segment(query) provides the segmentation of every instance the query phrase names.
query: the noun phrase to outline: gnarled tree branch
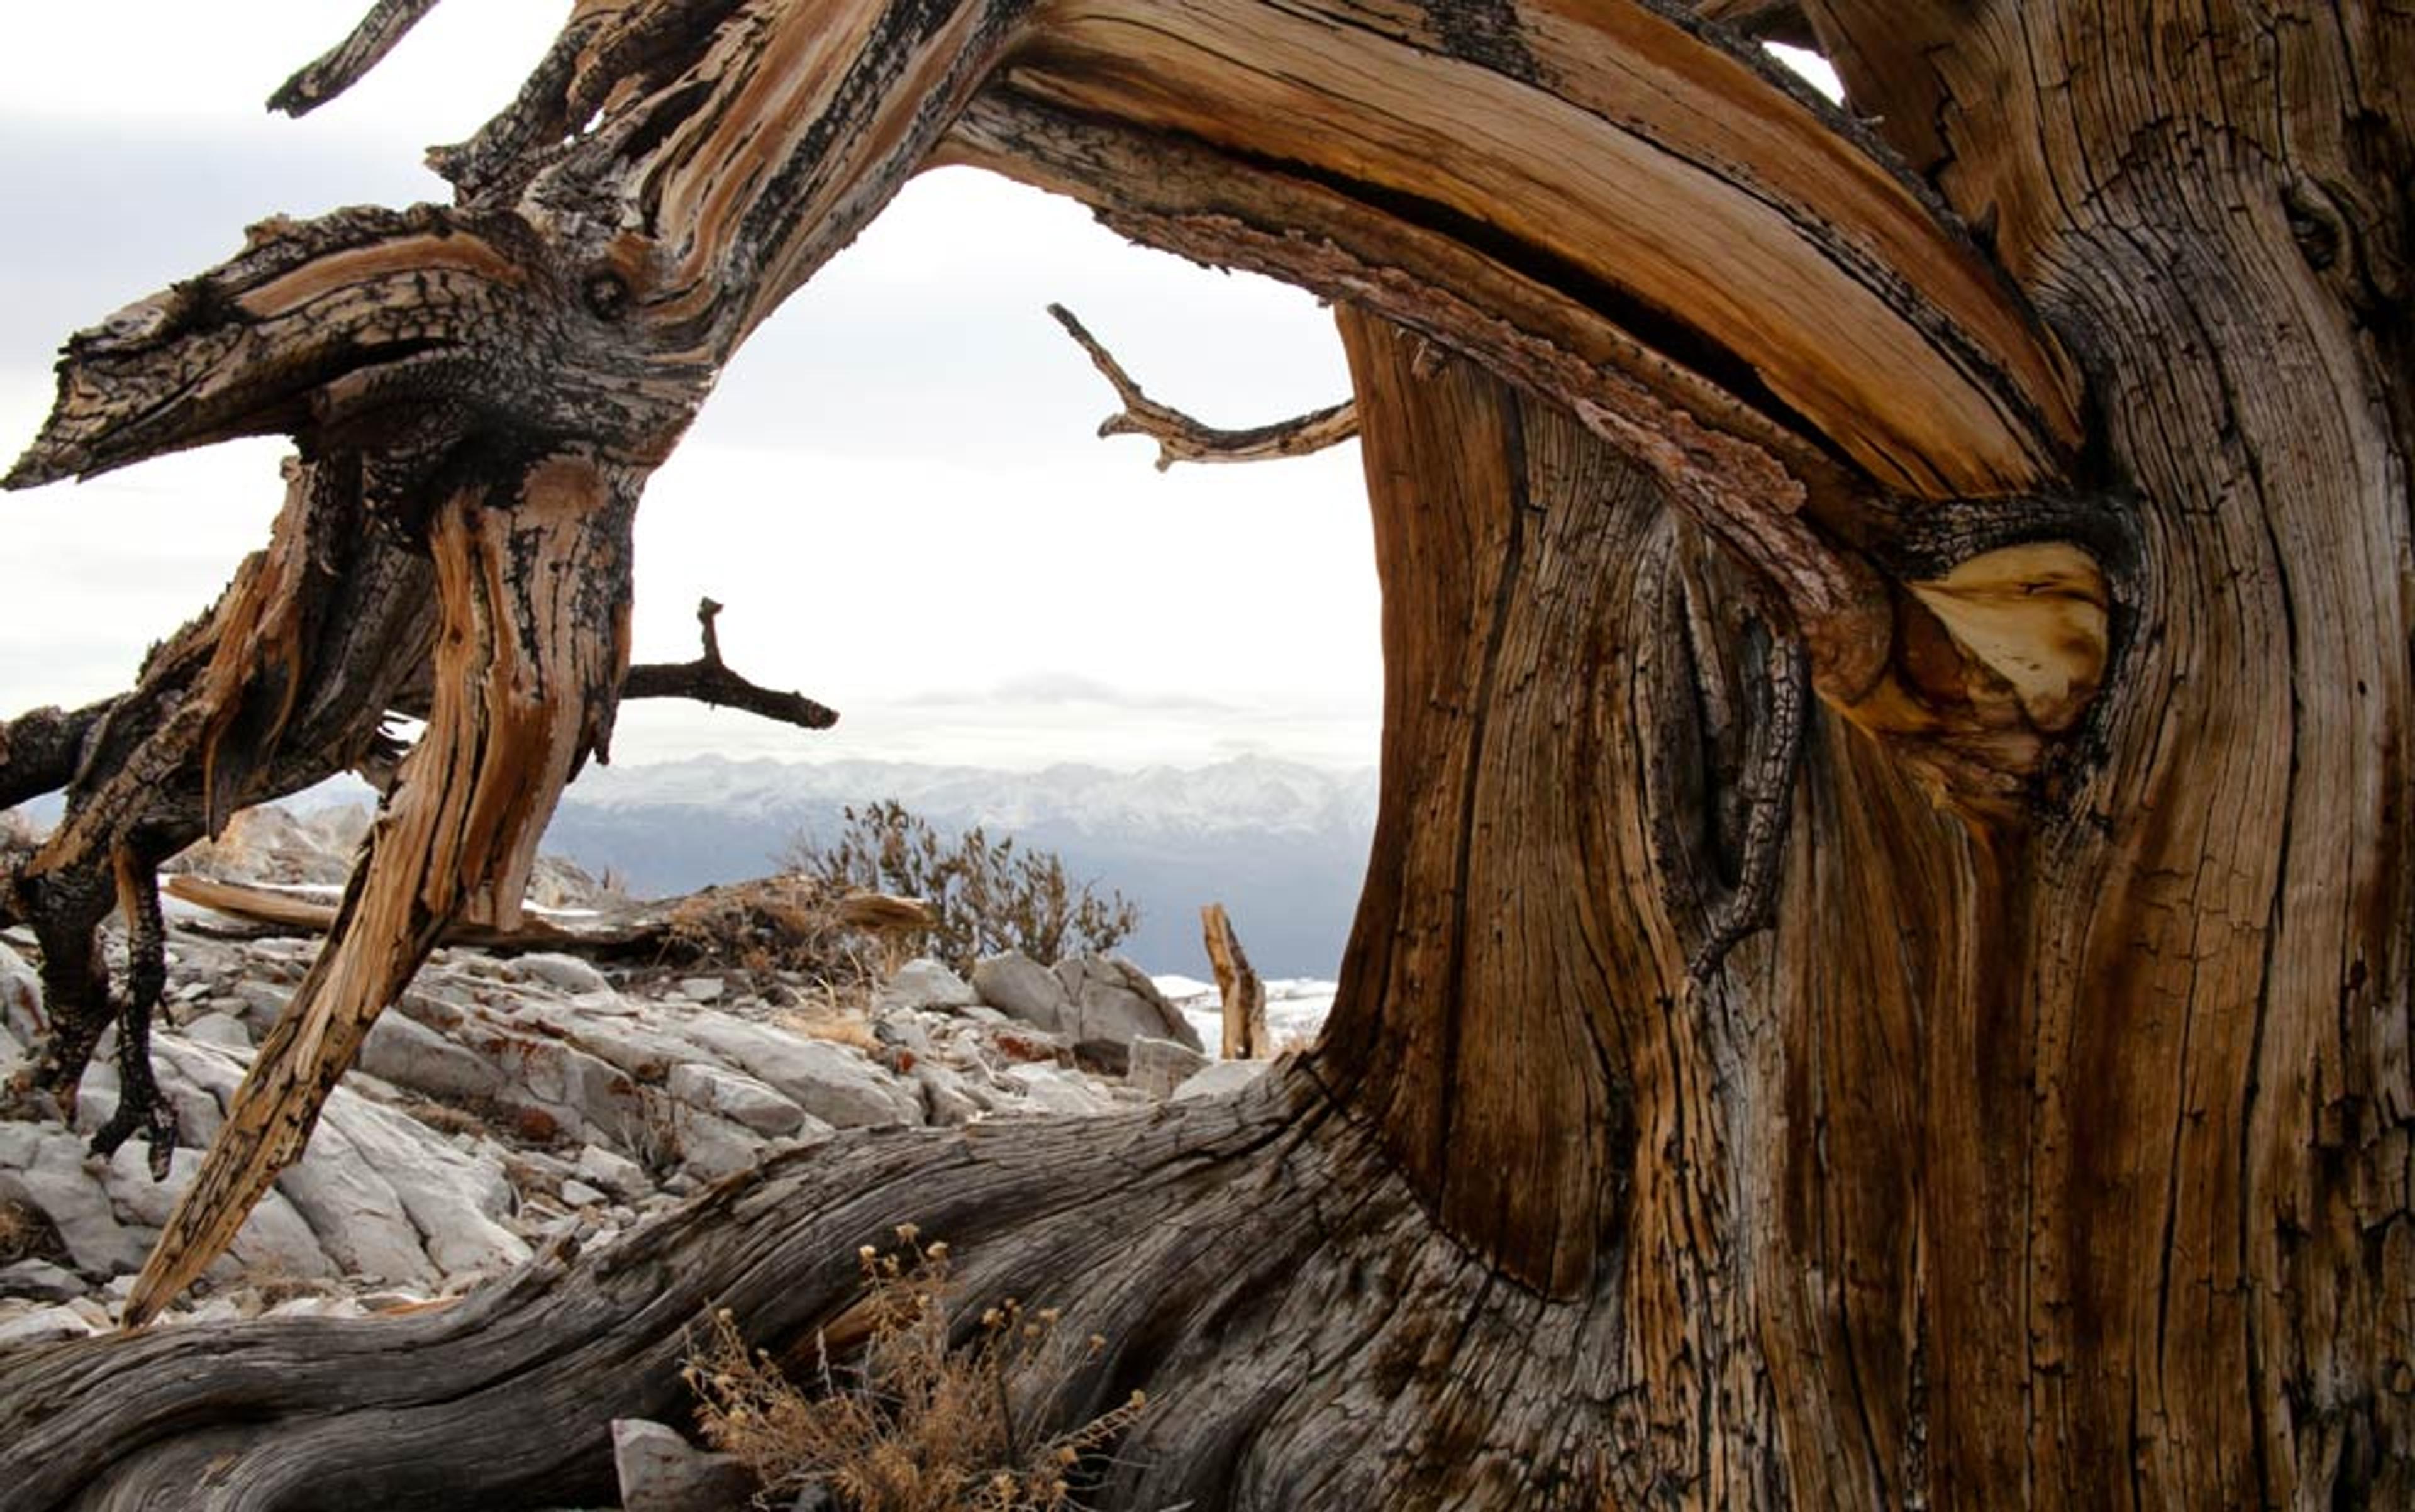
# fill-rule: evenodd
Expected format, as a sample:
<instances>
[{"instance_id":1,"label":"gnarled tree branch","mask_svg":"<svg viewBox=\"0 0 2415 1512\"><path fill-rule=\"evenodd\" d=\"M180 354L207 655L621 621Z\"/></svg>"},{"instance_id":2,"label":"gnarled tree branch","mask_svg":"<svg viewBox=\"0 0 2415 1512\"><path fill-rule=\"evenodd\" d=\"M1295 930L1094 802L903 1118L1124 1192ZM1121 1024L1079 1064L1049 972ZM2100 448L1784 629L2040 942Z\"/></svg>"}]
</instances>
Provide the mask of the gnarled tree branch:
<instances>
[{"instance_id":1,"label":"gnarled tree branch","mask_svg":"<svg viewBox=\"0 0 2415 1512\"><path fill-rule=\"evenodd\" d=\"M1182 412L1150 398L1110 352L1064 305L1051 303L1046 308L1116 390L1124 409L1101 424L1098 434L1102 439L1122 435L1146 436L1158 442L1157 471L1164 472L1177 462L1251 462L1311 455L1355 438L1358 432L1355 401L1344 401L1274 424L1237 429L1208 427Z\"/></svg>"},{"instance_id":2,"label":"gnarled tree branch","mask_svg":"<svg viewBox=\"0 0 2415 1512\"><path fill-rule=\"evenodd\" d=\"M713 620L724 606L709 597L700 601L698 611L703 655L684 664L640 664L631 666L622 683L621 698L686 698L716 707L730 707L802 728L822 729L834 726L840 715L834 711L796 692L780 692L760 687L725 666L721 656Z\"/></svg>"},{"instance_id":3,"label":"gnarled tree branch","mask_svg":"<svg viewBox=\"0 0 2415 1512\"><path fill-rule=\"evenodd\" d=\"M440 0L377 0L370 10L341 43L289 78L270 97L267 108L297 118L338 97L368 73Z\"/></svg>"}]
</instances>

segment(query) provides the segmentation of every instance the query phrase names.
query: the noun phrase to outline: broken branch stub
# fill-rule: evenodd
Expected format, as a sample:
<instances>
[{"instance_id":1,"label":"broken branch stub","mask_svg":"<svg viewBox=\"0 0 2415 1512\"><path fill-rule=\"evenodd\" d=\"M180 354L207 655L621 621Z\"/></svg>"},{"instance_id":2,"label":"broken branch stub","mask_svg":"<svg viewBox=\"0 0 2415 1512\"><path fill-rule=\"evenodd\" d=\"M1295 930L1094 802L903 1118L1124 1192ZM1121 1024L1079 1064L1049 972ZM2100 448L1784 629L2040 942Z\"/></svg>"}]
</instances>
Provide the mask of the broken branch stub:
<instances>
[{"instance_id":1,"label":"broken branch stub","mask_svg":"<svg viewBox=\"0 0 2415 1512\"><path fill-rule=\"evenodd\" d=\"M1222 1055L1227 1060L1267 1059L1274 1054L1267 1024L1265 985L1249 961L1223 905L1208 904L1201 908L1204 942L1219 988L1222 1012Z\"/></svg>"}]
</instances>

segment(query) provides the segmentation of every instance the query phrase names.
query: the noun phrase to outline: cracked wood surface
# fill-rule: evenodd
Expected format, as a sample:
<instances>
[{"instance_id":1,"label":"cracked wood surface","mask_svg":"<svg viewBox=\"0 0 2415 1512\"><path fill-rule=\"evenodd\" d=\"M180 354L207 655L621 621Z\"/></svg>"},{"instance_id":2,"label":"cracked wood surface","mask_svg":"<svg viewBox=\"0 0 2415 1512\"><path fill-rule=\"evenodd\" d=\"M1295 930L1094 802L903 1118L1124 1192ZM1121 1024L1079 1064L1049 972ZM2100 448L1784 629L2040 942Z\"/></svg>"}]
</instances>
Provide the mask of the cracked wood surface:
<instances>
[{"instance_id":1,"label":"cracked wood surface","mask_svg":"<svg viewBox=\"0 0 2415 1512\"><path fill-rule=\"evenodd\" d=\"M1647 6L959 0L585 0L513 108L441 161L460 205L262 226L243 256L77 338L56 414L12 483L266 429L352 458L369 511L422 534L472 477L578 448L638 479L670 449L734 346L922 165L973 161L1084 199L1137 240L1295 280L1345 306L1387 604L1385 805L1340 999L1314 1060L1249 1104L1248 1153L1153 1167L1132 1203L975 1179L957 1208L1000 1242L999 1290L1079 1272L1084 1313L1127 1347L1112 1393L1149 1379L1200 1393L1118 1491L1240 1507L1451 1499L1466 1505L2391 1505L2415 1497L2415 1237L2410 1237L2408 606L2408 81L2415 52L2403 8L1982 3L1914 15L1848 0L1709 7L1749 26L1815 28L1868 126L1839 118L1691 21ZM123 1438L91 1437L98 1499L225 1451L226 1432L140 1374L152 1341L46 1353L20 1377L60 1423L136 1408ZM441 1373L227 1479L230 1505L426 1482L379 1451L322 1480L399 1400L443 1425L460 1378ZM382 903L341 958L379 964L327 999L338 1038L407 966L402 916ZM529 1500L593 1430L559 1404L536 1453L473 1472ZM558 1287L574 1353L622 1327L601 1258ZM611 689L551 690L541 768L568 770ZM1271 1261L1253 1301L1199 1291L1228 1232ZM375 861L353 894L405 898L447 824ZM787 1261L788 1337L836 1308L829 1263ZM841 1159L888 1221L932 1168ZM206 1245L259 1169L237 1160L181 1242ZM1063 1160L1058 1130L987 1130L955 1147ZM496 855L541 819L466 801ZM1236 1197L1272 1201L1270 1230L1224 1223ZM665 1371L648 1355L622 1397L659 1403ZM171 715L188 650L142 690ZM458 581L445 612L492 636ZM1819 701L1780 696L1798 653ZM435 812L407 783L390 817Z\"/></svg>"}]
</instances>

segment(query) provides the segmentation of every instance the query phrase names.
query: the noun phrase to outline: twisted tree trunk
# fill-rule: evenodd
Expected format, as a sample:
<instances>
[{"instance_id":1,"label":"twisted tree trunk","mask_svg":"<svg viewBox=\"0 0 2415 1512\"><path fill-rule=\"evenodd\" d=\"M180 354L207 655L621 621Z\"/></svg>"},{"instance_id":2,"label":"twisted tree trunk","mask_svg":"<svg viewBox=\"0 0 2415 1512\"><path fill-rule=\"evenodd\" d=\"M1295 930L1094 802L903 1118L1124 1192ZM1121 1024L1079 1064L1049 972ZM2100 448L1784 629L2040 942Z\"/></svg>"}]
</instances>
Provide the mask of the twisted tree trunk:
<instances>
[{"instance_id":1,"label":"twisted tree trunk","mask_svg":"<svg viewBox=\"0 0 2415 1512\"><path fill-rule=\"evenodd\" d=\"M608 1415L672 1410L682 1329L720 1304L775 1349L846 1313L858 1246L909 1220L958 1248L968 1290L1054 1304L1108 1352L1027 1391L1035 1410L1081 1416L1139 1386L1158 1404L1097 1475L1105 1505L2390 1505L2415 1499L2415 1070L2410 1070L2409 449L2415 439L2408 290L2415 20L2383 4L2300 12L1988 1L1912 16L1850 0L1716 7L1767 35L1816 35L1915 176L1702 24L1645 5L1063 0L592 0L511 111L444 160L460 205L261 228L244 257L78 339L23 483L258 429L356 456L369 507L433 556L443 610L433 711L338 929L142 1285L140 1311L208 1262L445 919L498 908L560 783L609 726L626 511L737 342L926 162L978 162L1081 198L1140 240L1296 279L1342 303L1386 600L1383 811L1339 998L1322 1043L1238 1101L1099 1123L875 1137L740 1178L658 1226L432 1321L209 1328L27 1352L0 1361L0 1433L32 1467L0 1506L542 1504L596 1493ZM427 6L383 5L296 98L339 89Z\"/></svg>"}]
</instances>

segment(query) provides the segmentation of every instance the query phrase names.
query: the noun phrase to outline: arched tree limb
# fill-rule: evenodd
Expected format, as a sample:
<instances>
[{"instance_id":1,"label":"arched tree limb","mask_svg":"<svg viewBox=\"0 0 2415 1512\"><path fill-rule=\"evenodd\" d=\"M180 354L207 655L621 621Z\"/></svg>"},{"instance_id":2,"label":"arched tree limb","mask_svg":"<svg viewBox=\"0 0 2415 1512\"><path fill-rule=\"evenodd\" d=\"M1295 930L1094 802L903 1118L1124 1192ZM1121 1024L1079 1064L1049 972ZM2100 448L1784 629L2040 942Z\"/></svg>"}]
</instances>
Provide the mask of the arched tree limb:
<instances>
[{"instance_id":1,"label":"arched tree limb","mask_svg":"<svg viewBox=\"0 0 2415 1512\"><path fill-rule=\"evenodd\" d=\"M1144 435L1158 442L1157 471L1166 471L1178 461L1248 462L1312 455L1357 437L1356 403L1346 401L1270 425L1237 429L1210 427L1179 411L1149 398L1112 354L1063 305L1050 304L1047 311L1083 350L1115 390L1124 408L1101 424L1098 433L1102 440L1119 435Z\"/></svg>"},{"instance_id":2,"label":"arched tree limb","mask_svg":"<svg viewBox=\"0 0 2415 1512\"><path fill-rule=\"evenodd\" d=\"M356 465L366 510L438 555L443 626L430 733L403 774L329 946L262 1058L128 1309L147 1316L210 1257L306 1131L319 1097L447 917L502 910L556 791L608 724L619 643L568 585L612 578L572 536L505 558L483 530L547 529L543 469L584 466L622 500L674 444L737 344L926 164L969 159L1084 196L1118 228L1178 252L1286 276L1341 302L1361 394L1388 616L1387 808L1312 1101L1249 1136L1269 1158L1217 1169L1292 1195L1254 1250L1402 1304L1379 1320L1353 1308L1277 1382L1208 1341L1223 1298L1097 1288L1099 1316L1135 1330L1129 1374L1194 1382L1247 1462L1180 1438L1163 1484L1338 1494L1410 1490L1506 1504L1543 1485L1580 1443L1604 1443L1623 1499L1694 1485L1712 1502L1751 1492L1780 1432L1804 1500L1869 1498L1868 1456L1841 1449L1844 1393L1778 1382L1760 1325L1797 1297L1754 1268L1816 1242L1730 1228L1802 1174L1748 1113L1827 1085L1750 1007L1817 958L1871 961L1854 1011L1889 1024L1979 953L1958 911L1994 900L1984 880L1906 903L1912 923L1817 912L1838 866L1970 878L1974 848L2020 846L2052 731L2097 681L2104 642L2064 636L2104 582L2085 549L1919 589L1892 567L1907 525L1959 498L2074 494L2083 407L2062 349L1940 204L1749 52L1654 7L1060 4L769 0L689 6L586 4L514 108L446 163L461 203L265 224L237 259L77 338L52 421L9 481L24 485L232 435L281 431ZM1903 771L1819 711L1794 723L1808 755L1764 801L1857 816L1820 863L1785 868L1771 948L1738 950L1726 975L1744 1000L1684 990L1704 924L1691 847L1656 849L1656 771L1707 737L1638 584L1718 548L1733 559L1826 701L1930 769L1963 820L1931 816ZM1087 1213L1055 1203L1031 1214L1037 1244L1061 1258L1103 1245ZM1222 1257L1223 1239L1179 1223L1137 1228L1169 1262ZM1166 1219L1200 1195L1177 1175L1117 1217ZM1321 1205L1333 1130L1350 1140L1344 1211ZM227 727L276 725L278 696Z\"/></svg>"},{"instance_id":3,"label":"arched tree limb","mask_svg":"<svg viewBox=\"0 0 2415 1512\"><path fill-rule=\"evenodd\" d=\"M285 429L357 455L366 503L396 531L426 533L457 470L569 443L637 476L668 453L734 346L927 161L967 156L1094 198L1117 224L1165 247L1278 273L1402 321L1574 412L1595 435L1642 459L1677 504L1761 575L1804 644L1816 686L1875 729L1944 755L1940 788L1988 819L2012 818L2041 751L1990 665L2007 637L1918 660L1899 658L1907 600L1865 556L1911 498L2049 483L2071 456L2077 400L2057 348L1926 196L1871 157L1766 64L1642 7L1611 6L1581 22L1514 9L1516 46L1477 46L1335 0L1313 15L1238 0L1160 13L977 0L925 6L768 0L739 26L719 7L583 7L521 99L475 146L463 205L263 223L225 267L131 307L71 343L54 414L8 481L19 487L228 436ZM1403 124L1407 81L1476 91L1497 106L1494 129L1445 137ZM340 1046L426 948L396 937L332 1012ZM239 1211L188 1221L143 1297L229 1232ZM1296 177L1221 152L1219 112L1248 117ZM610 83L609 107L572 138L528 130ZM227 1204L247 1201L291 1141L209 1190Z\"/></svg>"}]
</instances>

